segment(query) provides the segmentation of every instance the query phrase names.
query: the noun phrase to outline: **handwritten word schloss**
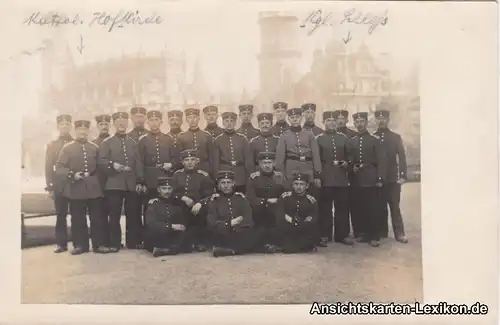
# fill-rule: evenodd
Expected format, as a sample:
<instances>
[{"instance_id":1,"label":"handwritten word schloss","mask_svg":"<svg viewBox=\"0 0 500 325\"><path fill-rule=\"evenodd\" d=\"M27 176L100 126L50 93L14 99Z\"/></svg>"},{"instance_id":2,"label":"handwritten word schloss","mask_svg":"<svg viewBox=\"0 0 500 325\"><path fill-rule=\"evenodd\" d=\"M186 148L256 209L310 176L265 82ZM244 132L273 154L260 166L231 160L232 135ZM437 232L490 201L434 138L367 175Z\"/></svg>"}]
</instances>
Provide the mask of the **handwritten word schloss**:
<instances>
[{"instance_id":1,"label":"handwritten word schloss","mask_svg":"<svg viewBox=\"0 0 500 325\"><path fill-rule=\"evenodd\" d=\"M343 12L342 16L337 16L332 12L325 12L320 9L310 12L299 26L307 29L307 34L310 35L321 27L329 27L334 28L337 26L345 24L368 25L368 34L371 35L378 26L385 26L388 21L388 10L380 14L376 14L371 12L364 12L358 11L354 7Z\"/></svg>"},{"instance_id":2,"label":"handwritten word schloss","mask_svg":"<svg viewBox=\"0 0 500 325\"><path fill-rule=\"evenodd\" d=\"M143 15L138 10L132 11L127 11L121 10L117 13L105 12L94 12L91 18L87 19L80 14L70 15L63 13L47 13L35 12L33 13L23 21L23 24L30 26L40 26L57 27L67 25L82 25L86 24L88 27L92 27L96 26L105 28L109 32L113 31L116 28L122 28L126 26L139 25L158 25L163 22L163 18L157 14Z\"/></svg>"}]
</instances>

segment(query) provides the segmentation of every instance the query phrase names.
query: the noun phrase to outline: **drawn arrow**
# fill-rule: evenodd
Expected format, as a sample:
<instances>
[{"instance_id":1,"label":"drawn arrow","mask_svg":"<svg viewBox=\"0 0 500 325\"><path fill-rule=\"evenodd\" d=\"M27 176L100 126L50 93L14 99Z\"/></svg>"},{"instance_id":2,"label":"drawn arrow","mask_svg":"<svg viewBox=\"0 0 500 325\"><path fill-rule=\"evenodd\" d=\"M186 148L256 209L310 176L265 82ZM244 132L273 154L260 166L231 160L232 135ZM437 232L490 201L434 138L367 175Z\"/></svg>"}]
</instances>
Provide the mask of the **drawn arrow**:
<instances>
[{"instance_id":1,"label":"drawn arrow","mask_svg":"<svg viewBox=\"0 0 500 325\"><path fill-rule=\"evenodd\" d=\"M80 44L81 45L77 46L77 48L81 55L83 52L84 47L83 44L83 37L84 36L80 35Z\"/></svg>"},{"instance_id":2,"label":"drawn arrow","mask_svg":"<svg viewBox=\"0 0 500 325\"><path fill-rule=\"evenodd\" d=\"M351 40L352 40L351 32L349 30L347 37L347 39L345 39L342 37L343 42L346 44Z\"/></svg>"}]
</instances>

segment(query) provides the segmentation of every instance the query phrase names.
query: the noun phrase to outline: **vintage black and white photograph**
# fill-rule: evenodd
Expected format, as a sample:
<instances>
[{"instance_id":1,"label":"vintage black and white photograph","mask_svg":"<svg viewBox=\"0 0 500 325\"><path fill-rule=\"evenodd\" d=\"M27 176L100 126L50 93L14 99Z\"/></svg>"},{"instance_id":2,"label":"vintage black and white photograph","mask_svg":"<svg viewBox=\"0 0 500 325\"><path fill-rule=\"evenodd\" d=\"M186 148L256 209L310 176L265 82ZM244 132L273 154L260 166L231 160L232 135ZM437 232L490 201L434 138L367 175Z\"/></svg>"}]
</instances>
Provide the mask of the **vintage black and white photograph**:
<instances>
[{"instance_id":1,"label":"vintage black and white photograph","mask_svg":"<svg viewBox=\"0 0 500 325\"><path fill-rule=\"evenodd\" d=\"M303 303L310 301L381 301L412 302L422 300L422 266L420 214L420 135L419 58L397 50L390 43L378 41L387 34L392 18L387 10L364 11L362 7L333 6L331 10L289 11L249 10L234 14L207 9L195 12L128 11L76 14L68 12L26 12L25 24L45 35L35 47L18 55L19 64L36 73L36 79L23 82L37 95L26 97L28 109L22 119L22 299L23 303L128 304Z\"/></svg>"}]
</instances>

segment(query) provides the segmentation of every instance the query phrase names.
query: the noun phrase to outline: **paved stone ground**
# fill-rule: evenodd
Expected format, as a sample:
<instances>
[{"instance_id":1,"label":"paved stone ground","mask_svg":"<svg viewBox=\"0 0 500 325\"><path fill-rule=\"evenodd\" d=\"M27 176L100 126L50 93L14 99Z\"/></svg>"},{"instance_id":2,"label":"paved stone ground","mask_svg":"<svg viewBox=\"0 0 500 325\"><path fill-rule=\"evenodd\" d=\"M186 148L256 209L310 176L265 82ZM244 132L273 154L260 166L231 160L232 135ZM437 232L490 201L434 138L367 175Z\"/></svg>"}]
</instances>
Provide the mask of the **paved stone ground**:
<instances>
[{"instance_id":1,"label":"paved stone ground","mask_svg":"<svg viewBox=\"0 0 500 325\"><path fill-rule=\"evenodd\" d=\"M159 259L152 258L145 252L124 250L117 254L104 255L88 254L76 257L67 254L57 255L52 253L52 245L22 250L22 303L114 304L194 304L245 303L266 304L279 303L309 303L313 301L351 301L408 302L422 299L422 259L420 225L420 183L411 183L404 186L402 198L402 210L410 243L405 245L390 239L384 240L380 248L372 248L365 244L348 247L336 244L320 249L317 253L305 255L256 255L221 258L213 258L207 253L196 253Z\"/></svg>"}]
</instances>

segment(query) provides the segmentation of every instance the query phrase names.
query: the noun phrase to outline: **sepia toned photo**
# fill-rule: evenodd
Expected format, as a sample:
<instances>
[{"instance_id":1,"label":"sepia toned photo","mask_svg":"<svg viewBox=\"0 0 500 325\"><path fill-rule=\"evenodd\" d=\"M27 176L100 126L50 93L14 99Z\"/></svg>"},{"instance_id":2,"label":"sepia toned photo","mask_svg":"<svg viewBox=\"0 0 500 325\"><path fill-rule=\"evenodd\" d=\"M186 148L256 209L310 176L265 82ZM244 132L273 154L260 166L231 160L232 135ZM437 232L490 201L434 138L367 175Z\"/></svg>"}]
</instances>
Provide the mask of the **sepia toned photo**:
<instances>
[{"instance_id":1,"label":"sepia toned photo","mask_svg":"<svg viewBox=\"0 0 500 325\"><path fill-rule=\"evenodd\" d=\"M0 203L6 210L2 236L8 252L0 269L4 273L6 314L19 321L60 322L198 323L273 322L315 323L318 315L329 315L331 321L389 323L438 321L445 320L493 321L497 314L499 179L498 101L497 18L489 3L413 2L265 2L261 1L207 2L152 1L144 4L110 1L73 4L59 2L35 3L25 0L10 10L3 29L10 34L1 58L5 104L6 148L4 191Z\"/></svg>"},{"instance_id":2,"label":"sepia toned photo","mask_svg":"<svg viewBox=\"0 0 500 325\"><path fill-rule=\"evenodd\" d=\"M331 11L248 11L200 29L186 20L197 13L156 13L159 21L143 27L163 35L125 45L117 40L130 26L112 29L113 18L92 16L91 26L102 29L96 41L92 33L75 34L64 21L84 19L55 12L38 12L28 15L24 24L43 28L47 35L37 49L21 58L39 71L37 98L33 111L23 117L23 186L21 211L23 223L23 303L139 304L304 303L311 301L352 301L409 302L422 300L422 271L420 199L420 113L418 57L406 58L373 41L390 22L387 11L365 13L355 8L340 10ZM215 21L215 11L199 12L202 20ZM167 22L180 32L168 32ZM208 45L198 46L205 39L214 39ZM366 14L372 23L361 22ZM140 19L141 13L127 13Z\"/></svg>"}]
</instances>

